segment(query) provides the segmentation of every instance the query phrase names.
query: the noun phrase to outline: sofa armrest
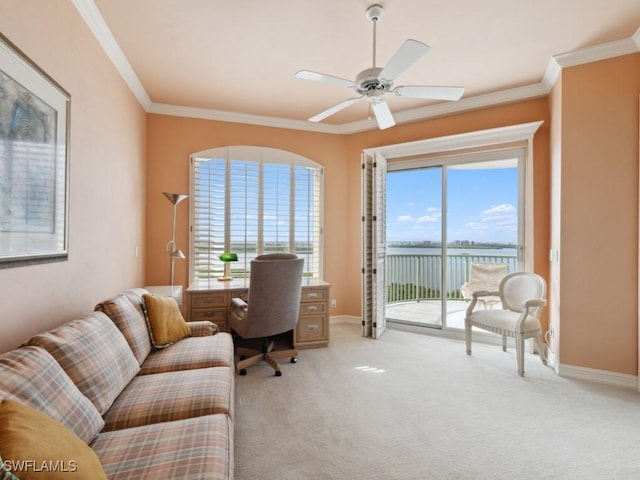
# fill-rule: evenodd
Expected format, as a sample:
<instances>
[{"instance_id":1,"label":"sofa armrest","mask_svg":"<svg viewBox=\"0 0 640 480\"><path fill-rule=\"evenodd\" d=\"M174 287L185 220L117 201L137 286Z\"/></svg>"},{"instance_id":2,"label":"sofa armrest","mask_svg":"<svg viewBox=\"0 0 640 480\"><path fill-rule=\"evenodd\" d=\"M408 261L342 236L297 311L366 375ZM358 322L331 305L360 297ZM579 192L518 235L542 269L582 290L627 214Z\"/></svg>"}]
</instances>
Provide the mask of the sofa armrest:
<instances>
[{"instance_id":1,"label":"sofa armrest","mask_svg":"<svg viewBox=\"0 0 640 480\"><path fill-rule=\"evenodd\" d=\"M217 324L209 321L193 321L187 323L191 331L191 336L193 337L215 335L219 330Z\"/></svg>"}]
</instances>

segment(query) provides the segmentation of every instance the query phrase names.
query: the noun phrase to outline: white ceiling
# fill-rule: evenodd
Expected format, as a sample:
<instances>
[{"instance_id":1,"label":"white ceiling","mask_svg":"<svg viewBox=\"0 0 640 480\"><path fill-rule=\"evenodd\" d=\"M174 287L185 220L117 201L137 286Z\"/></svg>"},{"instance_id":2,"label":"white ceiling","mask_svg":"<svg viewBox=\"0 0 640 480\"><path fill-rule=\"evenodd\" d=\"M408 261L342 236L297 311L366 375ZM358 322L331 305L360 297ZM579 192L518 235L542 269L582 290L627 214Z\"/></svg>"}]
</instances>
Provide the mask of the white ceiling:
<instances>
[{"instance_id":1,"label":"white ceiling","mask_svg":"<svg viewBox=\"0 0 640 480\"><path fill-rule=\"evenodd\" d=\"M376 1L362 0L72 0L147 110L168 113L185 112L202 116L248 119L250 123L288 122L298 128L319 129L305 119L355 94L350 88L294 78L296 71L306 69L353 80L359 71L372 66L372 25L365 15L366 8ZM639 50L640 0L379 0L385 11L377 27L377 66L383 66L406 39L415 39L431 45L431 50L395 80L396 85L414 84L465 86L465 94L458 104L385 96L398 123L502 101L539 96L548 92L551 68L569 57L576 63ZM368 121L368 102L362 101L325 120L324 129L358 125L361 129L376 128L373 120Z\"/></svg>"}]
</instances>

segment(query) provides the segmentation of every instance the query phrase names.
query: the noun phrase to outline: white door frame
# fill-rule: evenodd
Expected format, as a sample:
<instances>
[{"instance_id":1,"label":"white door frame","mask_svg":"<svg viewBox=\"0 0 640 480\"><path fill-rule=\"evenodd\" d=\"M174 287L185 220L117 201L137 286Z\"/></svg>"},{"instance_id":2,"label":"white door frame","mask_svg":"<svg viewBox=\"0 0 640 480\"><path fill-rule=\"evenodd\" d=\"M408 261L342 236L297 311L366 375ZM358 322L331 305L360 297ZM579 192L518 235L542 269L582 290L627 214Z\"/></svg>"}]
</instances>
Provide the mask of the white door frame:
<instances>
[{"instance_id":1,"label":"white door frame","mask_svg":"<svg viewBox=\"0 0 640 480\"><path fill-rule=\"evenodd\" d=\"M525 216L524 229L524 241L525 249L522 260L524 264L524 270L532 270L534 245L533 226L534 211L533 196L533 139L534 135L543 122L534 122L446 136L399 144L377 147L363 150L363 158L375 158L380 155L388 162L414 159L421 156L437 154L447 154L491 147L525 145L525 182L522 186ZM368 286L363 282L363 299L372 293L364 291ZM365 322L364 318L365 312L363 309L363 327ZM363 190L363 203L365 193Z\"/></svg>"}]
</instances>

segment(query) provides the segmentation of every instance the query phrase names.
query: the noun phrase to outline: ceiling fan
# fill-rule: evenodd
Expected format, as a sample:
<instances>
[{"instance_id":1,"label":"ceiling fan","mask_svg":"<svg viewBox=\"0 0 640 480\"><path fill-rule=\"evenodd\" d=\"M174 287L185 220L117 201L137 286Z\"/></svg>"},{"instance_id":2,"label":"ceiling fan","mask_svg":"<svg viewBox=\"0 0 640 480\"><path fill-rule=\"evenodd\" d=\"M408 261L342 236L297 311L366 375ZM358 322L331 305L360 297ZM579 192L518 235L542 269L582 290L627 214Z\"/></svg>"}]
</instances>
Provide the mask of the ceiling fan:
<instances>
[{"instance_id":1,"label":"ceiling fan","mask_svg":"<svg viewBox=\"0 0 640 480\"><path fill-rule=\"evenodd\" d=\"M305 70L297 72L295 76L298 78L345 86L353 89L360 95L343 101L308 119L312 122L319 122L366 97L369 101L380 129L385 129L395 125L395 121L387 103L382 96L387 93L393 93L398 96L405 97L444 100L459 100L464 92L464 87L407 85L394 87L393 82L399 76L410 66L430 50L430 46L415 40L409 39L398 49L384 68L376 68L376 26L384 12L383 7L377 4L369 7L366 12L366 16L373 24L373 67L361 71L353 81L337 77Z\"/></svg>"}]
</instances>

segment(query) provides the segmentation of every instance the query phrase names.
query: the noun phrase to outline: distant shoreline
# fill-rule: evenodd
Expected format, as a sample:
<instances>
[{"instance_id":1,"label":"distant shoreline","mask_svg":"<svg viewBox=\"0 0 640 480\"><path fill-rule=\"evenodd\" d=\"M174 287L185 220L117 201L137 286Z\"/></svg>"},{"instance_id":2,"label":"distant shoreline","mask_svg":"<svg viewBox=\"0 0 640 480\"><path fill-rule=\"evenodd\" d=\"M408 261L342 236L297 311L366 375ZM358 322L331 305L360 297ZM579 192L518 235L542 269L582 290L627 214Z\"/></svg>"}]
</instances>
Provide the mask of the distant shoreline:
<instances>
[{"instance_id":1,"label":"distant shoreline","mask_svg":"<svg viewBox=\"0 0 640 480\"><path fill-rule=\"evenodd\" d=\"M516 248L516 245L510 244L474 244L466 245L454 244L452 245L447 245L447 249L512 249ZM391 248L441 248L441 244L418 244L388 243L387 246Z\"/></svg>"}]
</instances>

